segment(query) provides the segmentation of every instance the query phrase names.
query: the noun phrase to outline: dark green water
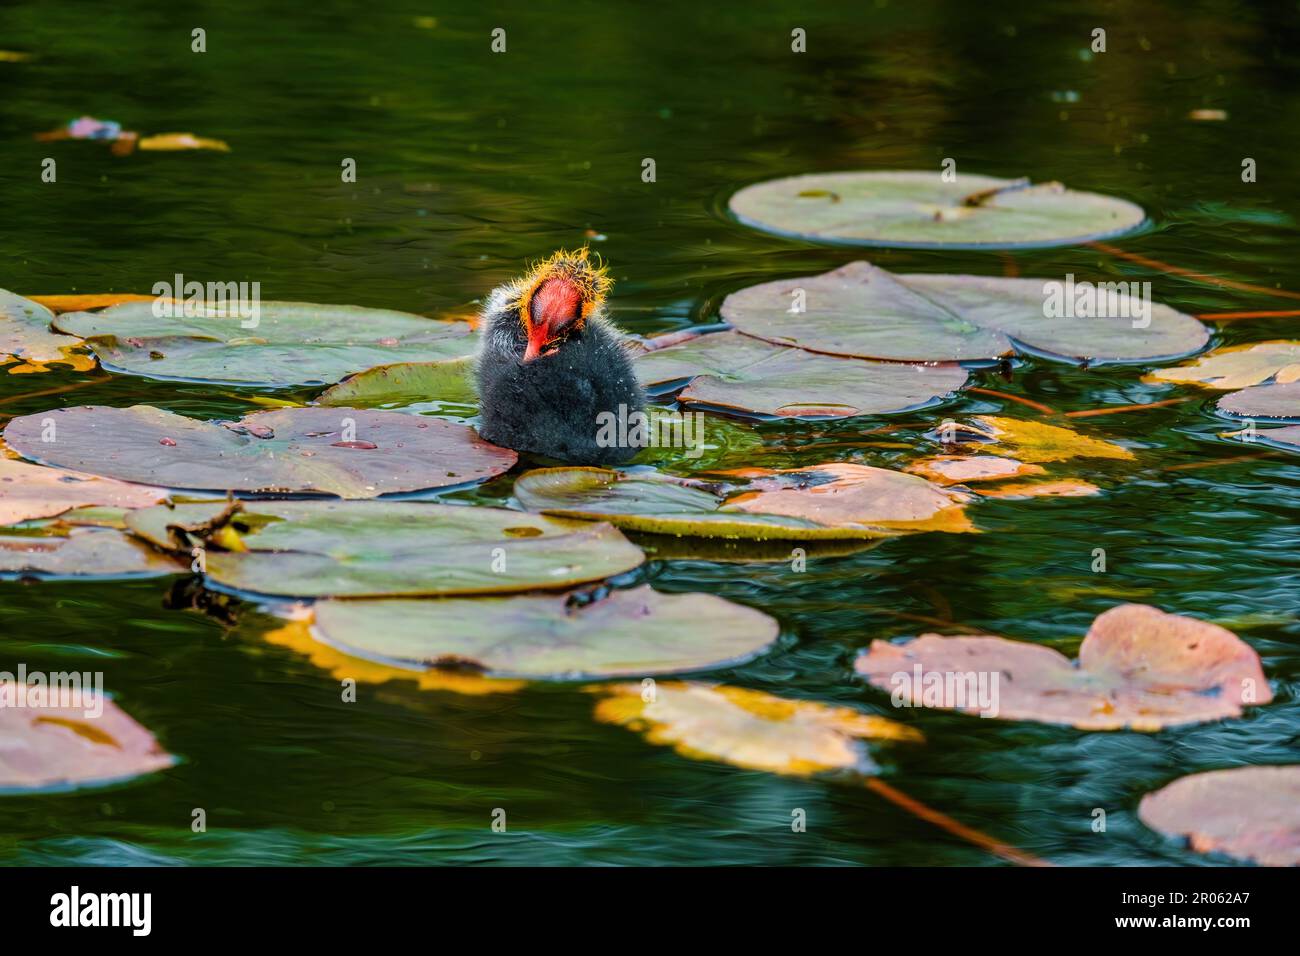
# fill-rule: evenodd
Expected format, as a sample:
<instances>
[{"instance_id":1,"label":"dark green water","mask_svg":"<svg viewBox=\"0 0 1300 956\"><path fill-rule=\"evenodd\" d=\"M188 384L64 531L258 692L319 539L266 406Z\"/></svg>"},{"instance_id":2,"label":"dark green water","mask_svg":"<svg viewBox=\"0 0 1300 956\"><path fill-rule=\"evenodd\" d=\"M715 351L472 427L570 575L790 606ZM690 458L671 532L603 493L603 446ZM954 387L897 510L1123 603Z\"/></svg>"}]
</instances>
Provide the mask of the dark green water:
<instances>
[{"instance_id":1,"label":"dark green water","mask_svg":"<svg viewBox=\"0 0 1300 956\"><path fill-rule=\"evenodd\" d=\"M823 271L855 259L853 252L758 234L730 222L718 210L738 186L783 174L853 168L933 168L955 156L960 171L1058 180L1142 203L1154 228L1118 246L1204 274L1299 289L1300 14L1294 4L1187 3L1039 4L1022 11L969 3L746 4L729 13L698 4L453 6L211 3L190 13L128 0L117 4L19 2L0 11L0 49L32 51L34 61L0 64L0 190L5 220L1 285L21 293L144 291L178 271L197 279L261 281L263 297L392 307L431 314L463 308L536 257L596 234L617 280L613 314L641 334L710 321L723 294L760 280ZM564 685L484 698L418 691L412 683L362 687L358 704L340 703L337 679L260 636L271 624L235 600L221 617L195 609L180 580L0 583L0 668L101 669L118 702L183 760L176 768L111 790L0 799L0 860L11 863L726 863L985 864L991 859L854 786L784 778L689 760L591 718L591 698ZM968 823L1060 864L1214 864L1145 829L1134 815L1139 796L1185 774L1246 764L1295 762L1299 713L1297 458L1280 454L1192 469L1162 470L1254 451L1218 438L1207 395L1177 406L1081 421L1081 429L1132 447L1139 465L1082 462L1077 473L1106 488L1099 498L981 503L973 515L983 535L916 535L791 573L787 565L656 560L630 578L669 591L706 590L778 615L786 634L777 652L710 679L897 716L886 697L851 679L852 656L872 639L915 635L930 617L1073 650L1095 614L1130 599L1230 625L1259 652L1278 699L1238 720L1150 734L1094 733L925 712L902 713L930 742L879 756L892 784ZM1190 313L1294 308L1294 301L1213 288L1080 247L1015 254L870 250L869 259L892 270L1151 279L1158 299ZM146 402L189 415L230 417L255 408L238 390L123 378L50 397L11 397L85 380L87 375L0 376L0 411L18 415L64 404ZM974 382L1070 410L1159 400L1184 393L1141 382L1139 368L1078 370L1031 360L1006 380L986 371ZM87 112L144 132L184 130L229 141L233 152L112 156L98 143L35 144L29 136ZM889 419L863 418L837 423L759 425L766 445L837 445L803 459L893 464L918 452L842 446ZM1034 417L1025 407L970 393L945 407L906 417L894 440L925 448L922 433L943 417L987 413ZM1222 323L1218 343L1295 337L1295 318ZM1096 26L1108 29L1108 53L1082 57ZM1193 108L1226 109L1227 122L1189 122ZM789 53L793 26L808 30L808 54ZM58 158L58 183L38 181L45 155ZM507 29L508 53L489 53L489 32ZM191 28L206 28L208 53L190 53ZM508 810L509 834L488 828L495 807ZM339 182L344 157L358 161L358 183ZM1257 160L1258 183L1240 181L1241 158ZM208 833L190 832L194 807L208 811ZM791 809L807 810L808 832L791 833ZM657 183L640 181L642 158L657 160ZM1107 574L1089 570L1096 547L1108 551ZM1108 832L1090 830L1095 807L1108 811Z\"/></svg>"}]
</instances>

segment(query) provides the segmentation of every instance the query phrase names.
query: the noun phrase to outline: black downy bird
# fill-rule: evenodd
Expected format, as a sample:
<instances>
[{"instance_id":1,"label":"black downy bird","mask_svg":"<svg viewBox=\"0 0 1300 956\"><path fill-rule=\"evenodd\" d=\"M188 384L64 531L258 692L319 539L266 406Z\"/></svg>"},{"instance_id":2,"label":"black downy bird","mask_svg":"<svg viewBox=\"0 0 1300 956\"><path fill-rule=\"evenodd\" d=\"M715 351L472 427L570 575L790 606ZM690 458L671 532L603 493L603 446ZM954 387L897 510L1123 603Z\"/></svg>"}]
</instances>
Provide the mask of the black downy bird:
<instances>
[{"instance_id":1,"label":"black downy bird","mask_svg":"<svg viewBox=\"0 0 1300 956\"><path fill-rule=\"evenodd\" d=\"M480 408L479 434L495 444L577 464L617 464L627 461L640 449L610 440L611 434L626 434L627 428L610 428L607 423L627 420L644 410L645 396L633 370L626 339L604 316L604 301L612 283L604 267L592 263L586 248L573 252L559 251L523 277L494 289L484 308L481 343L476 369Z\"/></svg>"}]
</instances>

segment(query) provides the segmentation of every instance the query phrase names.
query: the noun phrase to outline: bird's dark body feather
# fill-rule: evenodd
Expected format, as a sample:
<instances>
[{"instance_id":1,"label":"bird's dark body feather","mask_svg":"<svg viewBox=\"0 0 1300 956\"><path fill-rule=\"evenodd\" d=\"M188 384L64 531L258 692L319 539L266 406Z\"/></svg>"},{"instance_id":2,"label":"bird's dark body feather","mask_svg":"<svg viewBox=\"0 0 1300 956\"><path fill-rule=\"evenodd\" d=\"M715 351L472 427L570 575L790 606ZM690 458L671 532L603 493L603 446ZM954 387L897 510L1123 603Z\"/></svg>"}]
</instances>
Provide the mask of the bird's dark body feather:
<instances>
[{"instance_id":1,"label":"bird's dark body feather","mask_svg":"<svg viewBox=\"0 0 1300 956\"><path fill-rule=\"evenodd\" d=\"M479 432L488 442L576 464L618 464L628 460L640 449L598 444L602 412L627 416L644 410L644 395L619 331L598 316L593 316L565 338L554 351L528 363L520 362L527 342L517 315L507 307L495 312L489 309L476 371L481 410Z\"/></svg>"}]
</instances>

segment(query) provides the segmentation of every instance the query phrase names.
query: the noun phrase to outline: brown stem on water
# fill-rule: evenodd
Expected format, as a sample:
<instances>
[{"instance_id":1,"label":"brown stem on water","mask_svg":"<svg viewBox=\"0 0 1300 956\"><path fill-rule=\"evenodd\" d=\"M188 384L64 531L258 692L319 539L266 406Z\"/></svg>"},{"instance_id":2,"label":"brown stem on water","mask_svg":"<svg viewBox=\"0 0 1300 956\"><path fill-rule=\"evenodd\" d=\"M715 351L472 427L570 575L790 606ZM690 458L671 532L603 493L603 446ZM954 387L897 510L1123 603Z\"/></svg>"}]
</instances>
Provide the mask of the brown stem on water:
<instances>
[{"instance_id":1,"label":"brown stem on water","mask_svg":"<svg viewBox=\"0 0 1300 956\"><path fill-rule=\"evenodd\" d=\"M0 399L0 404L9 404L27 399L63 393L93 385L109 381L112 376L104 376L96 378L89 379L76 383L7 397Z\"/></svg>"},{"instance_id":2,"label":"brown stem on water","mask_svg":"<svg viewBox=\"0 0 1300 956\"><path fill-rule=\"evenodd\" d=\"M951 628L955 625L952 620L898 611L892 609L864 604L851 605L857 609L878 613L905 620L914 621L944 628ZM976 627L961 625L961 634L986 634L990 633Z\"/></svg>"},{"instance_id":3,"label":"brown stem on water","mask_svg":"<svg viewBox=\"0 0 1300 956\"><path fill-rule=\"evenodd\" d=\"M1034 409L1045 415L1053 415L1057 412L1052 408L1044 404L1022 397L983 387L969 387L966 392L984 394L1021 404Z\"/></svg>"},{"instance_id":4,"label":"brown stem on water","mask_svg":"<svg viewBox=\"0 0 1300 956\"><path fill-rule=\"evenodd\" d=\"M1217 322L1238 320L1242 319L1265 318L1292 317L1300 316L1300 310L1282 310L1280 311L1249 311L1214 313L1198 314L1194 317L1201 320Z\"/></svg>"},{"instance_id":5,"label":"brown stem on water","mask_svg":"<svg viewBox=\"0 0 1300 956\"><path fill-rule=\"evenodd\" d=\"M1158 470L1165 471L1181 471L1190 470L1242 461L1274 456L1281 453L1277 451L1267 450L1260 453L1230 457L1201 462L1195 462L1169 466Z\"/></svg>"},{"instance_id":6,"label":"brown stem on water","mask_svg":"<svg viewBox=\"0 0 1300 956\"><path fill-rule=\"evenodd\" d=\"M1064 413L1066 417L1075 418L1084 418L1142 410L1184 403L1195 399L1199 396L1185 396L1148 403L1109 407L1098 409L1079 410Z\"/></svg>"},{"instance_id":7,"label":"brown stem on water","mask_svg":"<svg viewBox=\"0 0 1300 956\"><path fill-rule=\"evenodd\" d=\"M1120 249L1105 243L1091 242L1089 246L1100 251L1167 274L1176 275L1209 285L1283 298L1300 299L1300 293L1282 289L1270 288L1202 274Z\"/></svg>"},{"instance_id":8,"label":"brown stem on water","mask_svg":"<svg viewBox=\"0 0 1300 956\"><path fill-rule=\"evenodd\" d=\"M919 801L875 777L865 779L864 785L882 797L918 817L968 842L1020 866L1046 867L1054 865L976 830Z\"/></svg>"},{"instance_id":9,"label":"brown stem on water","mask_svg":"<svg viewBox=\"0 0 1300 956\"><path fill-rule=\"evenodd\" d=\"M675 332L658 335L642 341L641 345L645 352L650 352L677 345L708 333L689 328Z\"/></svg>"}]
</instances>

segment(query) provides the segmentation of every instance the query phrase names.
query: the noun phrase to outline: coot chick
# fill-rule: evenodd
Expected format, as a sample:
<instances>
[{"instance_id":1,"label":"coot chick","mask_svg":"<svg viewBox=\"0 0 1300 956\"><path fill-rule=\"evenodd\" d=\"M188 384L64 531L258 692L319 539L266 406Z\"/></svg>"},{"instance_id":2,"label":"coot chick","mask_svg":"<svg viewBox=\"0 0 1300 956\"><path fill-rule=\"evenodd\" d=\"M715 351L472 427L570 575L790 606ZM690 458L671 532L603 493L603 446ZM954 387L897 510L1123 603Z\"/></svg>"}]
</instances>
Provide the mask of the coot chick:
<instances>
[{"instance_id":1,"label":"coot chick","mask_svg":"<svg viewBox=\"0 0 1300 956\"><path fill-rule=\"evenodd\" d=\"M604 315L604 301L612 283L604 267L591 262L586 248L573 252L559 251L521 278L496 288L488 299L482 315L482 338L476 369L480 408L480 435L495 444L576 464L617 464L629 460L639 449L610 438L628 433L628 426L610 427L644 410L644 394L633 370L626 341Z\"/></svg>"}]
</instances>

